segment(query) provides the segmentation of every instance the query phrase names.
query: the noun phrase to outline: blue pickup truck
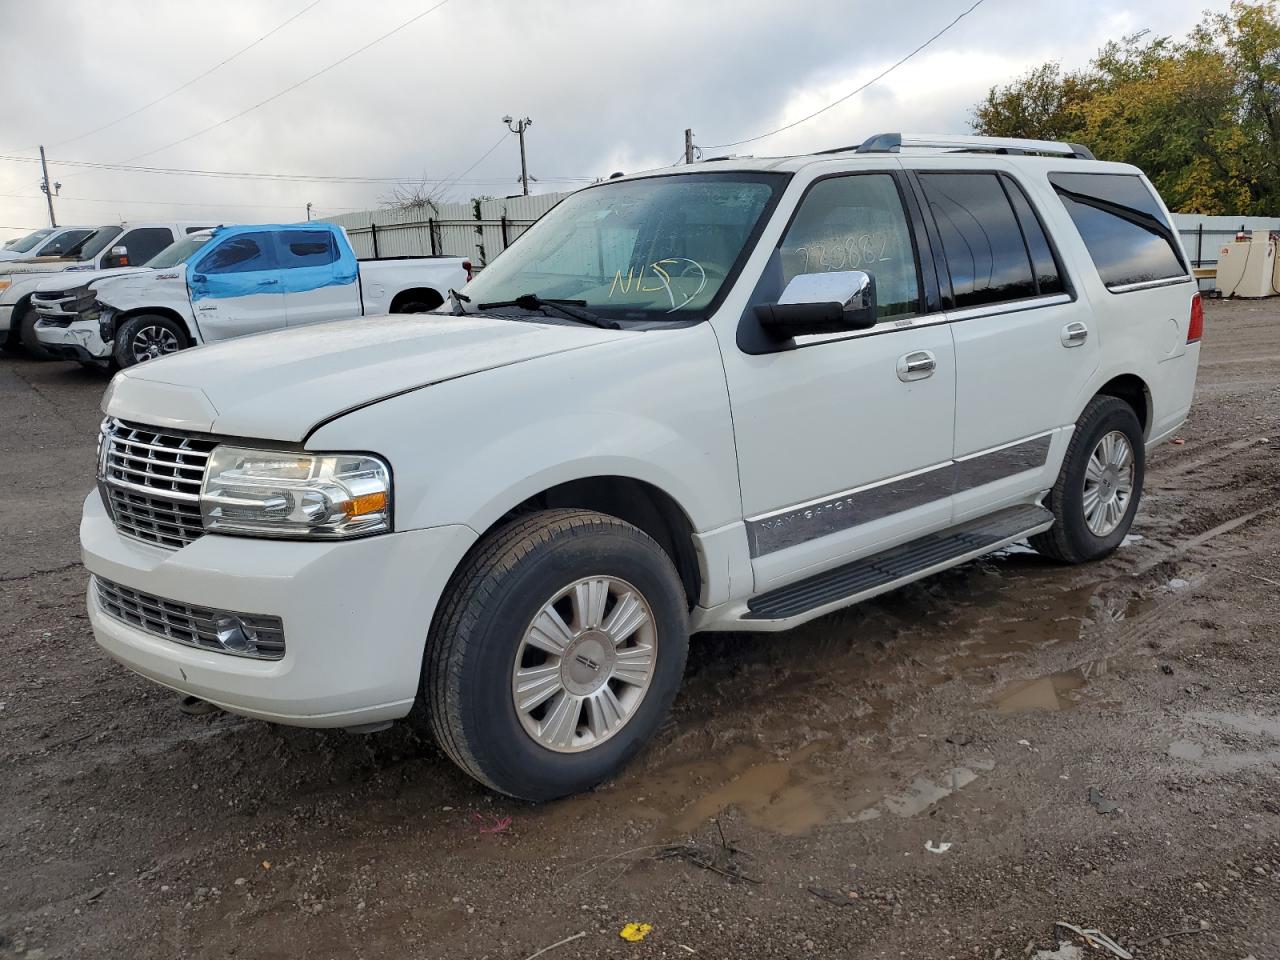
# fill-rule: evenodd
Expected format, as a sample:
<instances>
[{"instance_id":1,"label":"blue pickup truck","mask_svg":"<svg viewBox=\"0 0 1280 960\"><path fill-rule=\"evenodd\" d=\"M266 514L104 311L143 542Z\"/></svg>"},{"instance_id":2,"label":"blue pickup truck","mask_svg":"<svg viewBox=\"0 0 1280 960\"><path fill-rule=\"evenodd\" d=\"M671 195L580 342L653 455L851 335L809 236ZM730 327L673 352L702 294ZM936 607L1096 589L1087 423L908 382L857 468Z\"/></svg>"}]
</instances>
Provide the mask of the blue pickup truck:
<instances>
[{"instance_id":1,"label":"blue pickup truck","mask_svg":"<svg viewBox=\"0 0 1280 960\"><path fill-rule=\"evenodd\" d=\"M429 311L442 304L450 289L461 288L471 277L471 261L457 257L398 257L358 260L342 227L326 223L305 223L222 227L194 233L179 240L139 268L60 275L43 282L30 299L39 319L34 328L41 347L56 357L98 365L127 366L178 350L256 333L370 315Z\"/></svg>"}]
</instances>

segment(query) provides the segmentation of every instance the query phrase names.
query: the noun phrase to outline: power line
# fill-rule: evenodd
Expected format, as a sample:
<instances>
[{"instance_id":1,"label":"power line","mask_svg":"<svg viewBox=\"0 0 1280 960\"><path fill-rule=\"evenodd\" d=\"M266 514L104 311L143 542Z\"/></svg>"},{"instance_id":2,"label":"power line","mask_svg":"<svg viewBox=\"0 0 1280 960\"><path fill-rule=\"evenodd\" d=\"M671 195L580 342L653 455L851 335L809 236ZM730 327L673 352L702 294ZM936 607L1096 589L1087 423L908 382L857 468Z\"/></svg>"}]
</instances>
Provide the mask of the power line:
<instances>
[{"instance_id":1,"label":"power line","mask_svg":"<svg viewBox=\"0 0 1280 960\"><path fill-rule=\"evenodd\" d=\"M301 17L319 4L322 0L314 0L305 7L269 31L207 70L157 98L132 111L80 135L66 139L52 145L52 147L59 147L94 135L133 117L168 99L222 68Z\"/></svg>"},{"instance_id":2,"label":"power line","mask_svg":"<svg viewBox=\"0 0 1280 960\"><path fill-rule=\"evenodd\" d=\"M194 139L235 120L281 97L337 67L445 5L450 0L439 0L434 5L410 18L396 27L303 79L235 114L179 139L164 145L128 158L125 162L129 162L158 153Z\"/></svg>"},{"instance_id":3,"label":"power line","mask_svg":"<svg viewBox=\"0 0 1280 960\"><path fill-rule=\"evenodd\" d=\"M154 175L208 177L222 179L240 179L278 181L350 183L498 183L507 181L500 179L463 181L459 178L426 178L419 176L398 176L376 177L341 175L286 174L244 171L211 170L187 168L146 166L133 164L69 160L58 159L56 164L64 166ZM541 182L592 182L595 178L586 176L540 177ZM39 163L39 158L0 154L0 161L20 163ZM489 152L497 148L497 143Z\"/></svg>"},{"instance_id":4,"label":"power line","mask_svg":"<svg viewBox=\"0 0 1280 960\"><path fill-rule=\"evenodd\" d=\"M962 12L943 28L902 58L874 77L835 101L804 117L766 133L736 141L708 146L708 150L736 146L761 140L802 124L846 101L882 79L912 58L946 33L985 1L977 0L972 5Z\"/></svg>"},{"instance_id":5,"label":"power line","mask_svg":"<svg viewBox=\"0 0 1280 960\"><path fill-rule=\"evenodd\" d=\"M472 171L480 163L494 152L507 138L511 134L503 133L494 144L460 174L441 183L438 188L441 193L449 186L458 183L464 182L461 178Z\"/></svg>"}]
</instances>

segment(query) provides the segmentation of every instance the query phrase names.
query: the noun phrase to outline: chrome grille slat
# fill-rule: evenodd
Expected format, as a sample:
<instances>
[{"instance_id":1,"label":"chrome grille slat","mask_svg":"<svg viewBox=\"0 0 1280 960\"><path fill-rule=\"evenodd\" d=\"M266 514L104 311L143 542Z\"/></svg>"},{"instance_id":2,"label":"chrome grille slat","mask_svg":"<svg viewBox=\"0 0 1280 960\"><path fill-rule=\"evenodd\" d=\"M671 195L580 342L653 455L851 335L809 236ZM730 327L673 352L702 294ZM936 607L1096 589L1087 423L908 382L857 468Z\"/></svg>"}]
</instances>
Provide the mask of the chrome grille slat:
<instances>
[{"instance_id":1,"label":"chrome grille slat","mask_svg":"<svg viewBox=\"0 0 1280 960\"><path fill-rule=\"evenodd\" d=\"M99 462L100 482L105 500L117 528L125 535L169 549L178 549L203 535L203 523L198 503L199 493L208 459L217 442L211 438L180 433L109 418L102 426L103 451Z\"/></svg>"},{"instance_id":2,"label":"chrome grille slat","mask_svg":"<svg viewBox=\"0 0 1280 960\"><path fill-rule=\"evenodd\" d=\"M254 630L257 654L249 654L228 650L219 643L214 623L221 612L203 606L187 605L140 591L94 576L93 587L99 608L109 616L143 631L184 645L252 659L275 660L284 657L285 647L283 624L279 617L260 615L221 614L233 616Z\"/></svg>"}]
</instances>

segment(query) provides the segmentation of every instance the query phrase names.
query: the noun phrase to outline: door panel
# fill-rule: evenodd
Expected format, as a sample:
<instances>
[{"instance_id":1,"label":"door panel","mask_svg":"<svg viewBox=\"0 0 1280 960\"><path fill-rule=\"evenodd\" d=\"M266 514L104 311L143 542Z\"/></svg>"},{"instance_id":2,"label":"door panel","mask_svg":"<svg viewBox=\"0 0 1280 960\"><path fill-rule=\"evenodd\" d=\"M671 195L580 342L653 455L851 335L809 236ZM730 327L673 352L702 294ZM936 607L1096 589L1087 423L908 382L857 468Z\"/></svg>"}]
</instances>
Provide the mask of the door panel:
<instances>
[{"instance_id":1,"label":"door panel","mask_svg":"<svg viewBox=\"0 0 1280 960\"><path fill-rule=\"evenodd\" d=\"M361 311L360 294L357 282L358 268L353 254L341 255L331 232L299 228L281 231L275 235L282 276L287 325L292 327L360 316Z\"/></svg>"},{"instance_id":2,"label":"door panel","mask_svg":"<svg viewBox=\"0 0 1280 960\"><path fill-rule=\"evenodd\" d=\"M798 338L776 350L727 349L725 359L739 460L741 491L757 590L766 589L945 526L950 520L955 367L950 329L938 315L920 316L926 299L920 280L915 236L905 212L899 179L888 172L834 176L814 181L801 200L789 226L762 275L754 302L775 303L787 281L802 273L864 269L876 279L880 322L868 331ZM745 336L739 331L738 344L759 342L757 331ZM741 323L753 323L750 308Z\"/></svg>"},{"instance_id":3,"label":"door panel","mask_svg":"<svg viewBox=\"0 0 1280 960\"><path fill-rule=\"evenodd\" d=\"M285 325L285 309L281 275L269 233L259 232L241 234L222 239L214 237L189 268L189 288L196 321L203 339L210 342L281 328Z\"/></svg>"},{"instance_id":4,"label":"door panel","mask_svg":"<svg viewBox=\"0 0 1280 960\"><path fill-rule=\"evenodd\" d=\"M950 328L944 323L818 344L770 356L738 356L728 369L738 447L743 500L758 589L814 571L815 567L869 552L946 525L951 514L953 411L955 374ZM901 357L926 350L936 357L936 369L930 378L903 382L897 374Z\"/></svg>"},{"instance_id":5,"label":"door panel","mask_svg":"<svg viewBox=\"0 0 1280 960\"><path fill-rule=\"evenodd\" d=\"M1065 275L1037 215L1015 180L996 171L963 172L920 170L919 181L939 236L955 302L948 315L954 340L957 381L954 455L959 462L955 506L957 520L992 510L1051 486L1058 462L1055 433L1073 422L1083 393L1099 363L1099 340L1088 304L1065 291Z\"/></svg>"}]
</instances>

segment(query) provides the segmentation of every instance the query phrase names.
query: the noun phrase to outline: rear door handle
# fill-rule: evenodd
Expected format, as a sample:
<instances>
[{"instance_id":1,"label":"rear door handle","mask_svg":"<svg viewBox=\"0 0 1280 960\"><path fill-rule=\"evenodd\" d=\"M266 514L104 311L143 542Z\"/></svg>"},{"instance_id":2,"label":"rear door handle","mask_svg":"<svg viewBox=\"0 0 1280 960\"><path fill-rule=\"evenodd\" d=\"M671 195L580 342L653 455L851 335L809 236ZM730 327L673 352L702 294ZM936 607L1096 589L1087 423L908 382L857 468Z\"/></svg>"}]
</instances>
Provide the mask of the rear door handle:
<instances>
[{"instance_id":1,"label":"rear door handle","mask_svg":"<svg viewBox=\"0 0 1280 960\"><path fill-rule=\"evenodd\" d=\"M266 279L258 282L257 286L261 287L265 287L277 285L280 281L277 279Z\"/></svg>"},{"instance_id":2,"label":"rear door handle","mask_svg":"<svg viewBox=\"0 0 1280 960\"><path fill-rule=\"evenodd\" d=\"M1083 322L1071 322L1063 327L1060 335L1060 339L1063 346L1069 348L1081 346L1088 340L1088 328Z\"/></svg>"},{"instance_id":3,"label":"rear door handle","mask_svg":"<svg viewBox=\"0 0 1280 960\"><path fill-rule=\"evenodd\" d=\"M933 375L937 367L937 363L935 355L929 351L922 350L909 353L899 358L896 369L898 378L904 382L909 382L924 379Z\"/></svg>"}]
</instances>

